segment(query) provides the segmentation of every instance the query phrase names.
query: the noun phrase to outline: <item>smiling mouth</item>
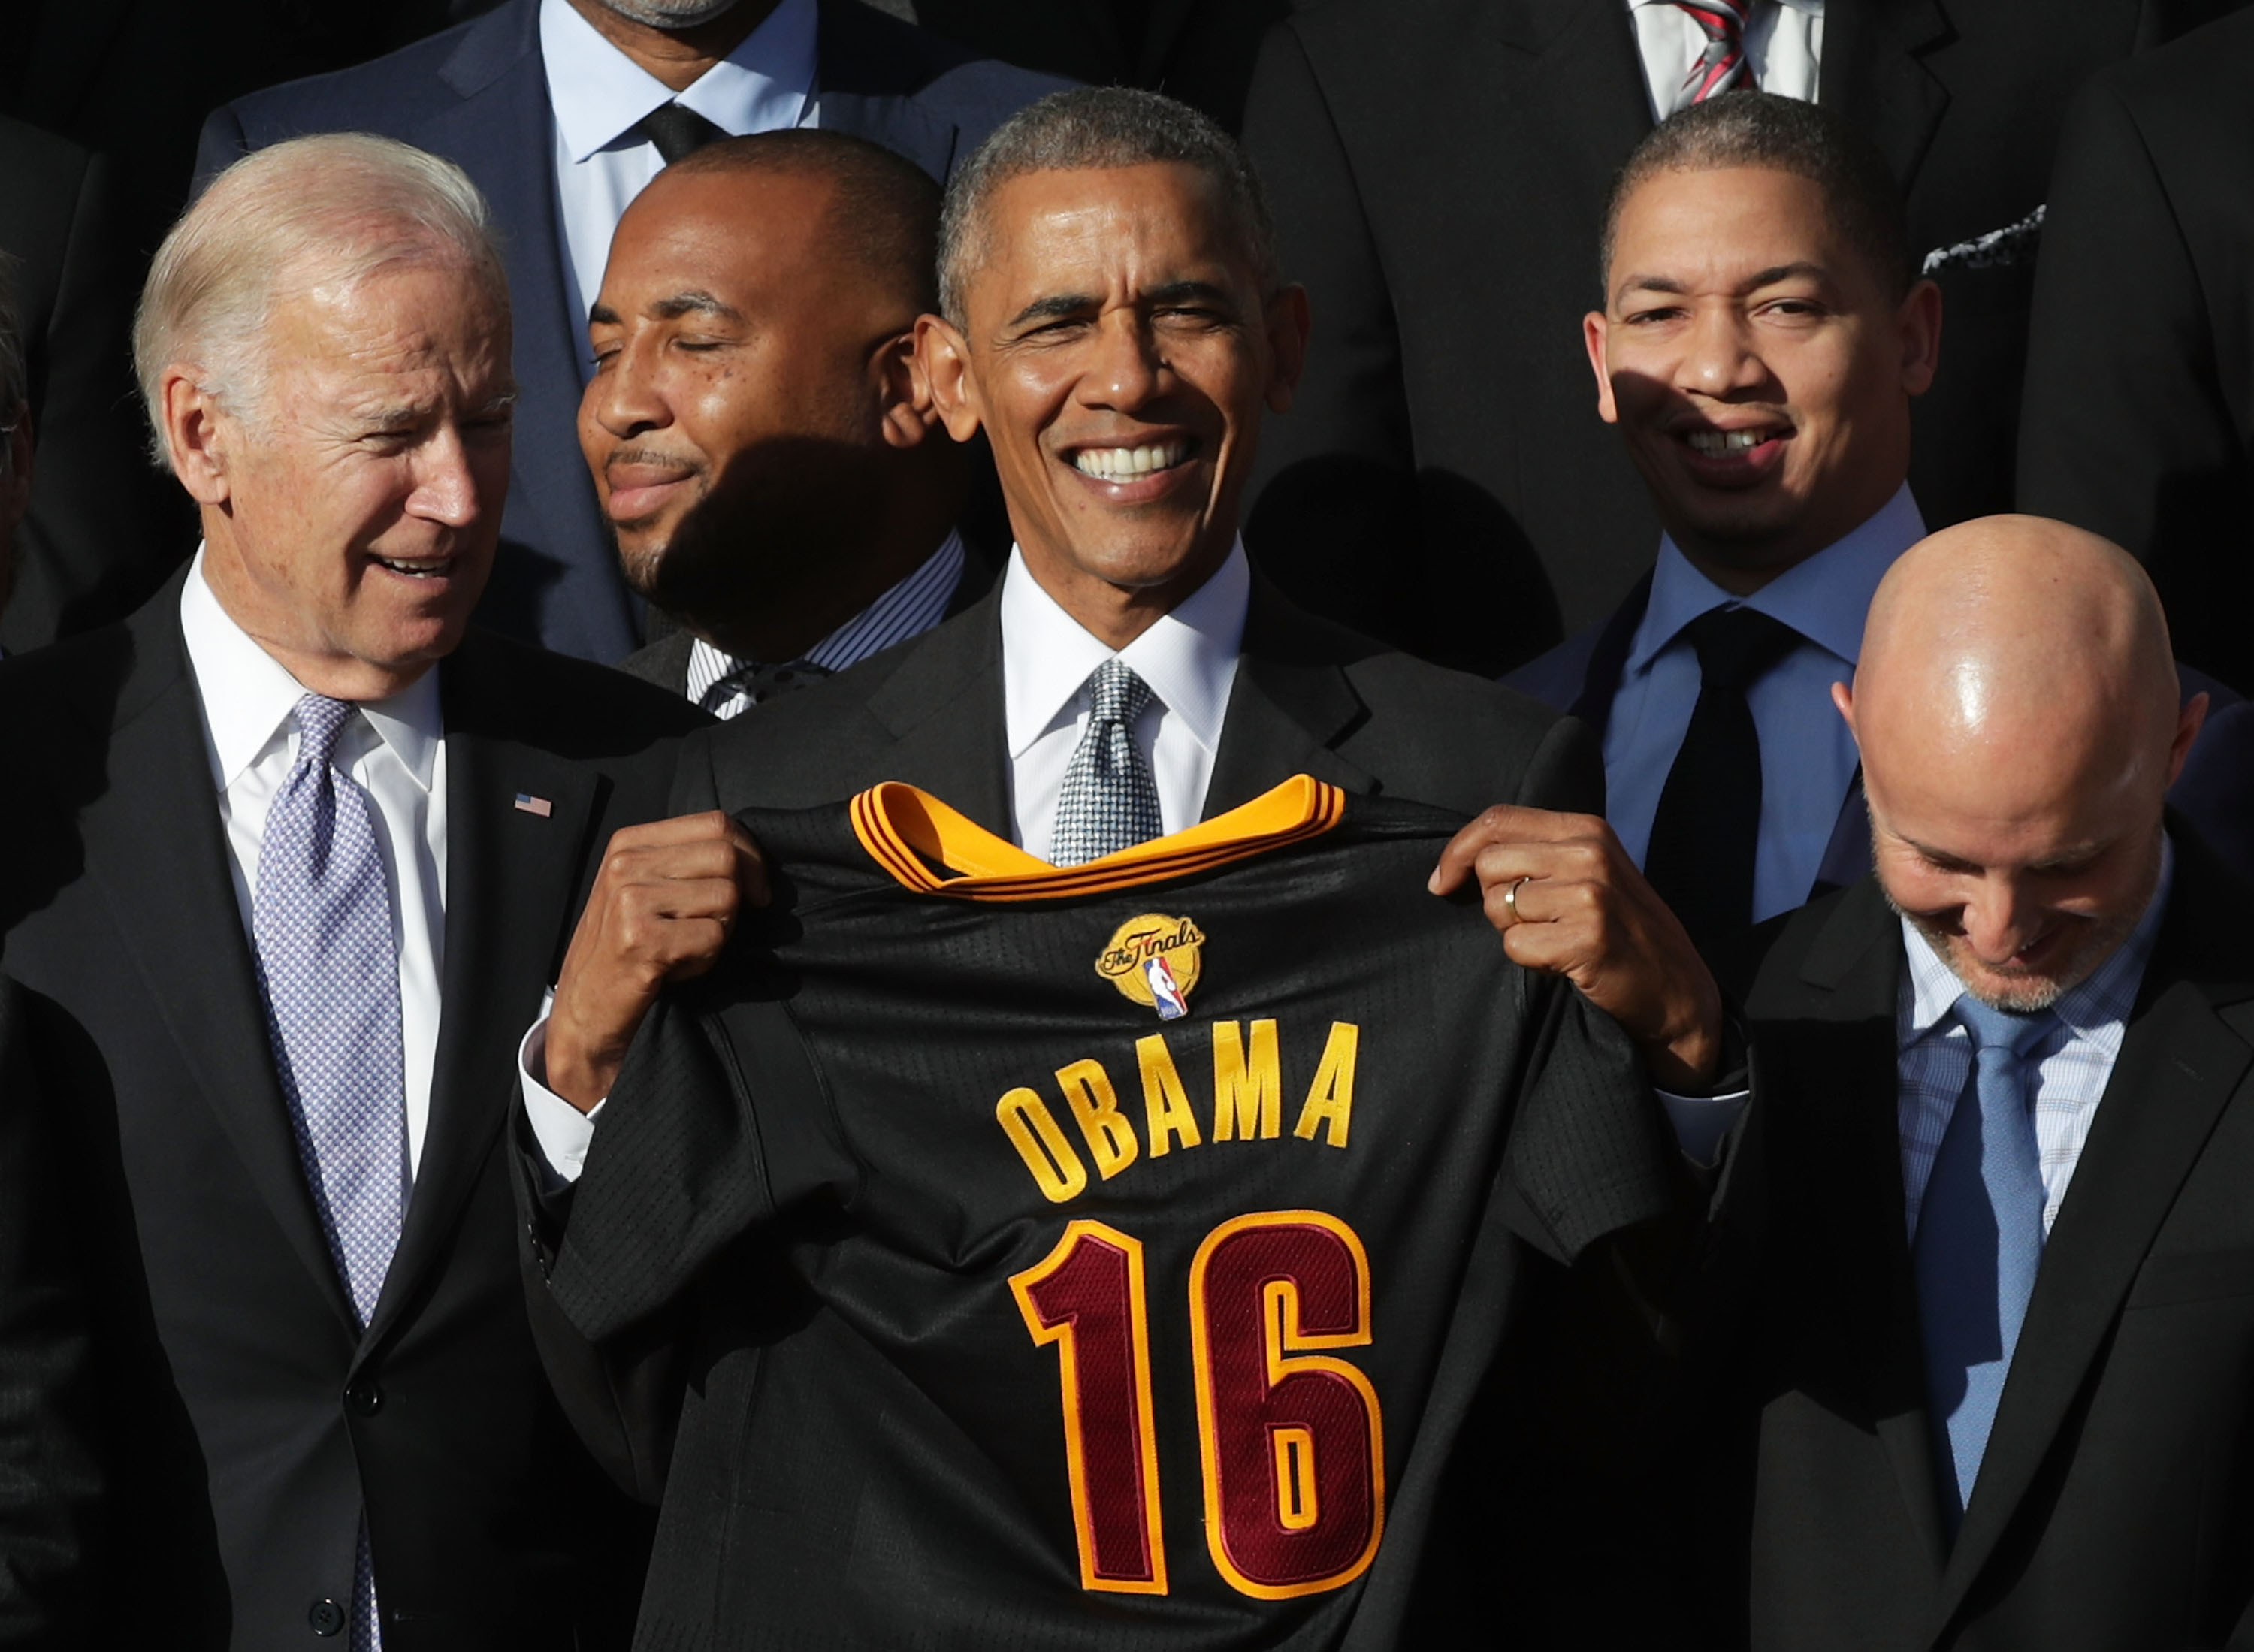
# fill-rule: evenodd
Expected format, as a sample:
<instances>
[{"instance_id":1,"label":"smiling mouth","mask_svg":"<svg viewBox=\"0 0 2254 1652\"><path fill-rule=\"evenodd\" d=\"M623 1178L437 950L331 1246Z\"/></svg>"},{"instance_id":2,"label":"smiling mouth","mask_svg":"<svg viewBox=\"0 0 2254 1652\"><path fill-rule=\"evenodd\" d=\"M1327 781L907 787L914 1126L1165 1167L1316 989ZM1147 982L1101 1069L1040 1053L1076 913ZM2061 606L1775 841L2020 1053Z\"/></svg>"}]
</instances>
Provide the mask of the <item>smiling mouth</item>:
<instances>
[{"instance_id":1,"label":"smiling mouth","mask_svg":"<svg viewBox=\"0 0 2254 1652\"><path fill-rule=\"evenodd\" d=\"M1165 443L1133 447L1084 448L1073 454L1073 465L1083 474L1109 482L1132 482L1176 467L1188 459L1195 444L1183 438Z\"/></svg>"},{"instance_id":2,"label":"smiling mouth","mask_svg":"<svg viewBox=\"0 0 2254 1652\"><path fill-rule=\"evenodd\" d=\"M410 578L426 579L443 578L451 570L456 559L452 556L419 559L400 559L371 555L370 560L390 571Z\"/></svg>"},{"instance_id":3,"label":"smiling mouth","mask_svg":"<svg viewBox=\"0 0 2254 1652\"><path fill-rule=\"evenodd\" d=\"M1695 430L1686 432L1684 440L1695 452L1704 458L1727 458L1744 453L1769 440L1789 433L1782 429L1763 428L1730 430Z\"/></svg>"}]
</instances>

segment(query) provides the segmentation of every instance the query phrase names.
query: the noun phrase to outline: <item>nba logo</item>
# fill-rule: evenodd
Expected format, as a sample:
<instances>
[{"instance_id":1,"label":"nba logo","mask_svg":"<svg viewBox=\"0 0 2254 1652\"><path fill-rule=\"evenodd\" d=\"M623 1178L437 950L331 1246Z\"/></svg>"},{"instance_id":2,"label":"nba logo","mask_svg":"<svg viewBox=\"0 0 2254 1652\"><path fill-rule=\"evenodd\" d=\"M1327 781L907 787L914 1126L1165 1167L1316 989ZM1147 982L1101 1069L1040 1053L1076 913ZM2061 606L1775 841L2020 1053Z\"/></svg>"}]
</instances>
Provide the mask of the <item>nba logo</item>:
<instances>
[{"instance_id":1,"label":"nba logo","mask_svg":"<svg viewBox=\"0 0 2254 1652\"><path fill-rule=\"evenodd\" d=\"M1186 1004L1165 956L1161 955L1150 957L1144 963L1144 971L1153 997L1154 1005L1162 1021L1180 1018L1186 1013Z\"/></svg>"}]
</instances>

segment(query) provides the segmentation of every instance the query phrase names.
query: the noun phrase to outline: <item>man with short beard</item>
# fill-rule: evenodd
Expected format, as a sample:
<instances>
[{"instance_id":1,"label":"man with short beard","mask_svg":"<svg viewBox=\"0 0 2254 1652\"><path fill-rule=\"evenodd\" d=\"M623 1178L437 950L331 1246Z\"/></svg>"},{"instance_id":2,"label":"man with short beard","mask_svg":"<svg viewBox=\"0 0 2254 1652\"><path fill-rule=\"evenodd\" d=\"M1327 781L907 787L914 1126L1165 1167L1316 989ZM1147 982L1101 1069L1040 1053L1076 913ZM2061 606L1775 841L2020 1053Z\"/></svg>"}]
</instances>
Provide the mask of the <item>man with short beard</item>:
<instances>
[{"instance_id":1,"label":"man with short beard","mask_svg":"<svg viewBox=\"0 0 2254 1652\"><path fill-rule=\"evenodd\" d=\"M2254 1550L2216 1535L2244 1530L2254 1504L2246 1448L2254 1374L2254 970L2248 967L2254 899L2163 802L2202 725L2205 696L2181 704L2159 598L2136 563L2106 541L2043 519L2004 516L1968 523L1927 539L1899 559L1874 596L1855 683L1833 693L1861 755L1874 846L1873 874L1760 931L1754 957L1722 975L1742 1006L1756 1099L1726 1154L1764 1242L1725 1385L1731 1415L1690 1432L1741 1455L1706 1486L1747 1485L1751 1508L1704 1523L1737 1544L1709 1571L1741 1589L1752 1648L2112 1648L2236 1644L2254 1626ZM1739 1103L1676 1103L1687 1148L1707 1158Z\"/></svg>"},{"instance_id":2,"label":"man with short beard","mask_svg":"<svg viewBox=\"0 0 2254 1652\"><path fill-rule=\"evenodd\" d=\"M459 164L493 204L519 321L512 366L522 393L500 556L478 615L480 624L579 656L615 663L645 641L642 606L622 579L576 442L575 413L593 367L584 328L620 214L667 163L720 137L805 127L866 137L905 156L942 182L1004 118L1061 82L974 55L856 0L508 0L484 16L364 66L268 90L220 108L206 124L197 164L203 180L243 153L304 132L364 130L397 137Z\"/></svg>"},{"instance_id":3,"label":"man with short beard","mask_svg":"<svg viewBox=\"0 0 2254 1652\"><path fill-rule=\"evenodd\" d=\"M922 634L984 592L992 564L969 556L955 524L966 494L968 450L948 438L914 361L916 316L937 307L934 259L941 192L914 164L857 137L802 130L717 142L668 169L621 219L591 326L597 370L581 405L580 440L630 586L682 626L628 658L625 668L726 719Z\"/></svg>"}]
</instances>

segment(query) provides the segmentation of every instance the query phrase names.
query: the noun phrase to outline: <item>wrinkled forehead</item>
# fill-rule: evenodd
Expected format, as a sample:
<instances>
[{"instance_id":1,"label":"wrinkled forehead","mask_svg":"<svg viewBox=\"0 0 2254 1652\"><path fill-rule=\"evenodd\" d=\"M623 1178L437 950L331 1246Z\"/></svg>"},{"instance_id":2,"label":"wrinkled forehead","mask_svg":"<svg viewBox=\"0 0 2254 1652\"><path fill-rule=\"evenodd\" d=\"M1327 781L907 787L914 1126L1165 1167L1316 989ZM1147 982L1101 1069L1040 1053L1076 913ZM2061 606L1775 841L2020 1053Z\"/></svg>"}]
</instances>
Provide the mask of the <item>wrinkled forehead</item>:
<instances>
[{"instance_id":1,"label":"wrinkled forehead","mask_svg":"<svg viewBox=\"0 0 2254 1652\"><path fill-rule=\"evenodd\" d=\"M462 260L396 262L367 272L338 271L309 265L279 285L259 338L270 373L333 385L423 375L446 380L474 393L497 393L508 385L511 333L508 308L480 271Z\"/></svg>"},{"instance_id":2,"label":"wrinkled forehead","mask_svg":"<svg viewBox=\"0 0 2254 1652\"><path fill-rule=\"evenodd\" d=\"M984 206L983 256L968 276L967 296L972 309L1014 315L1024 305L1068 292L1129 303L1149 290L1194 282L1253 293L1258 285L1242 228L1233 220L1222 185L1188 163L1160 162L1114 169L1050 170L1023 173L998 185Z\"/></svg>"},{"instance_id":3,"label":"wrinkled forehead","mask_svg":"<svg viewBox=\"0 0 2254 1652\"><path fill-rule=\"evenodd\" d=\"M1662 170L1639 181L1621 200L1612 238L1607 290L1614 292L1633 283L1653 279L1684 287L1740 287L1763 272L1806 266L1833 274L1850 262L1819 185L1797 174L1769 167L1727 166Z\"/></svg>"}]
</instances>

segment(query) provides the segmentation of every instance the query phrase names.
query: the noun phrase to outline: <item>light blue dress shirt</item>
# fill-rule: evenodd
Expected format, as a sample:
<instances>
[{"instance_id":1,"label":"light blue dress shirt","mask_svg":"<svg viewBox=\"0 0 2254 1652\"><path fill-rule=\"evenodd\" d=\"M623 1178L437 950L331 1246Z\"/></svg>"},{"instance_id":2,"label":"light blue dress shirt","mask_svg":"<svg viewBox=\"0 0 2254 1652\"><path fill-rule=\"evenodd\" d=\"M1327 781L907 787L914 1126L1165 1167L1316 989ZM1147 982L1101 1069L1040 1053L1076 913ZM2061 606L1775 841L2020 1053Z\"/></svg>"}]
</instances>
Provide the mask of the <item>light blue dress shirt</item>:
<instances>
[{"instance_id":1,"label":"light blue dress shirt","mask_svg":"<svg viewBox=\"0 0 2254 1652\"><path fill-rule=\"evenodd\" d=\"M1844 537L1782 575L1740 603L1789 626L1807 640L1749 687L1746 696L1762 746L1762 792L1754 885L1754 921L1797 906L1808 898L1859 761L1853 740L1829 696L1833 683L1852 681L1869 602L1892 562L1926 534L1907 484L1873 515ZM1701 686L1700 663L1684 629L1704 612L1741 602L1699 573L1670 537L1662 539L1646 613L1633 639L1603 741L1610 822L1629 856L1642 867L1663 788L1692 716Z\"/></svg>"},{"instance_id":2,"label":"light blue dress shirt","mask_svg":"<svg viewBox=\"0 0 2254 1652\"><path fill-rule=\"evenodd\" d=\"M677 95L611 44L565 0L542 0L539 19L540 43L555 122L554 144L564 276L583 382L592 374L592 357L584 322L598 294L613 231L625 210L664 164L654 145L636 130L642 118L668 102L677 102L732 136L813 125L817 60L817 0L783 0L732 52Z\"/></svg>"}]
</instances>

